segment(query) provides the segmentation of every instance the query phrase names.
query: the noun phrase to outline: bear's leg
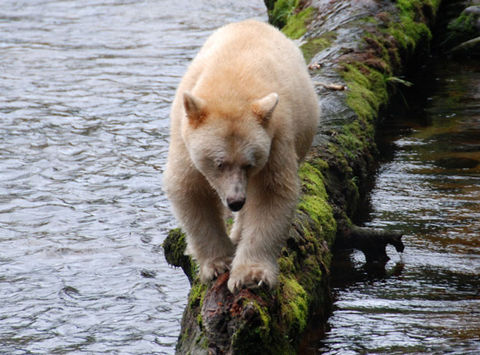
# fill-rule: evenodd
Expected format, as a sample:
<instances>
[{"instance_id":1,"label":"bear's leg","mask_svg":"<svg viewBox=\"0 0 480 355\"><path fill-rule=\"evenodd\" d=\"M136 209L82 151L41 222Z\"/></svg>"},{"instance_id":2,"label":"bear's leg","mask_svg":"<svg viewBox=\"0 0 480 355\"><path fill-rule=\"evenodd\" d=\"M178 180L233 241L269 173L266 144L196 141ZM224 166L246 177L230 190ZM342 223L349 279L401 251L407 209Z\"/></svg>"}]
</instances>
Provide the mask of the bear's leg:
<instances>
[{"instance_id":1,"label":"bear's leg","mask_svg":"<svg viewBox=\"0 0 480 355\"><path fill-rule=\"evenodd\" d=\"M187 236L187 253L192 255L198 262L200 270L200 278L202 282L207 282L229 269L234 252L234 247L227 234L223 217L223 207L220 200L216 194L211 188L201 184L189 184L189 187L181 188L181 181L186 181L189 179L172 179L171 176L168 182L168 186L175 186L175 188L167 188L167 192L172 203L174 213L181 225Z\"/></svg>"},{"instance_id":2,"label":"bear's leg","mask_svg":"<svg viewBox=\"0 0 480 355\"><path fill-rule=\"evenodd\" d=\"M242 219L243 214L241 213L236 213L236 214L234 218L234 223L233 225L229 236L232 242L235 246L238 245L241 239L243 221L243 217Z\"/></svg>"},{"instance_id":3,"label":"bear's leg","mask_svg":"<svg viewBox=\"0 0 480 355\"><path fill-rule=\"evenodd\" d=\"M277 259L286 239L298 196L298 179L296 175L289 174L288 182L266 188L260 181L249 186L249 194L244 210L240 211L243 221L240 239L232 265L228 286L232 293L243 287L255 287L264 283L271 287L275 286L277 282L278 270Z\"/></svg>"}]
</instances>

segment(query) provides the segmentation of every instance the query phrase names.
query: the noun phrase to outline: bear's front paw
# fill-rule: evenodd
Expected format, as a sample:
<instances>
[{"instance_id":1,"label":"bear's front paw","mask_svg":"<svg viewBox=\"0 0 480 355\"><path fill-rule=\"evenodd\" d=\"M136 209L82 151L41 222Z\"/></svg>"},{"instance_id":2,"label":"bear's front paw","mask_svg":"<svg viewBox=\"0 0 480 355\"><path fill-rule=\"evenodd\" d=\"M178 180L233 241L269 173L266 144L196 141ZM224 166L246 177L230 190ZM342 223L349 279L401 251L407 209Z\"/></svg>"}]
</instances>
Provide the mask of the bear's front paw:
<instances>
[{"instance_id":1,"label":"bear's front paw","mask_svg":"<svg viewBox=\"0 0 480 355\"><path fill-rule=\"evenodd\" d=\"M263 283L271 288L275 287L277 280L278 269L275 264L265 263L248 263L233 267L229 278L228 285L229 290L233 293L245 287L250 288L260 287Z\"/></svg>"},{"instance_id":2,"label":"bear's front paw","mask_svg":"<svg viewBox=\"0 0 480 355\"><path fill-rule=\"evenodd\" d=\"M204 261L200 263L200 280L204 283L206 283L217 277L221 274L224 273L230 269L230 265L233 257L219 257L217 258L211 258Z\"/></svg>"}]
</instances>

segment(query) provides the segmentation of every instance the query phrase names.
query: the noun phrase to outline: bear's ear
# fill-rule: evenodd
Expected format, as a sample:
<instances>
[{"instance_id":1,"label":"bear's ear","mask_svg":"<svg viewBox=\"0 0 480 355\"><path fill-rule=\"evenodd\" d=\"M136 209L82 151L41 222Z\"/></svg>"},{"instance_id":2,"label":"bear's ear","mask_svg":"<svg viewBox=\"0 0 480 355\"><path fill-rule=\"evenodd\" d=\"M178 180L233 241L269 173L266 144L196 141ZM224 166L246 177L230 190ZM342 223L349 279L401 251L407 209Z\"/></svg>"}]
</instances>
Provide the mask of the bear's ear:
<instances>
[{"instance_id":1,"label":"bear's ear","mask_svg":"<svg viewBox=\"0 0 480 355\"><path fill-rule=\"evenodd\" d=\"M278 102L279 98L278 93L272 92L266 96L253 102L252 107L252 111L257 117L257 118L262 125L266 125L271 117L276 106Z\"/></svg>"},{"instance_id":2,"label":"bear's ear","mask_svg":"<svg viewBox=\"0 0 480 355\"><path fill-rule=\"evenodd\" d=\"M206 115L205 104L204 100L200 98L194 96L188 92L185 92L183 96L184 104L185 111L189 120L189 122L195 126L197 126L202 122Z\"/></svg>"}]
</instances>

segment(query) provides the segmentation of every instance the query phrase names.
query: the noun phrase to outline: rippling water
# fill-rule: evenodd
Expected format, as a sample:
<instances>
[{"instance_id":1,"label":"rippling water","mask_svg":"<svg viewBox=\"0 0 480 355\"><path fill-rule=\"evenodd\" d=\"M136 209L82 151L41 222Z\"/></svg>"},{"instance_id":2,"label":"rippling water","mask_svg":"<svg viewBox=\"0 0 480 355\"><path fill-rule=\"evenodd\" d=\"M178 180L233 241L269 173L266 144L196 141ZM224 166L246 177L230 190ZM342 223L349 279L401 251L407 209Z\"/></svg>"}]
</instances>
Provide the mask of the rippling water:
<instances>
[{"instance_id":1,"label":"rippling water","mask_svg":"<svg viewBox=\"0 0 480 355\"><path fill-rule=\"evenodd\" d=\"M363 256L359 253L354 254L352 263L338 266L334 289L337 299L329 323L331 328L326 337L313 351L328 354L392 354L421 353L480 354L480 64L473 62L439 64L433 69L434 79L418 90L431 94L423 108L393 118L384 134L393 138L393 154L380 170L371 199L372 211L369 226L387 228L404 231L406 248L403 256L399 256L393 248L388 251L392 259L387 266L387 274L377 274L362 268ZM422 81L427 81L428 76L424 70Z\"/></svg>"},{"instance_id":2,"label":"rippling water","mask_svg":"<svg viewBox=\"0 0 480 355\"><path fill-rule=\"evenodd\" d=\"M13 354L82 352L89 353L173 353L189 285L183 272L167 267L160 245L168 229L175 225L161 189L161 176L168 143L168 111L177 83L201 44L214 28L226 23L252 17L267 19L262 0L237 1L95 0L74 1L60 0L5 0L0 9L0 353Z\"/></svg>"}]
</instances>

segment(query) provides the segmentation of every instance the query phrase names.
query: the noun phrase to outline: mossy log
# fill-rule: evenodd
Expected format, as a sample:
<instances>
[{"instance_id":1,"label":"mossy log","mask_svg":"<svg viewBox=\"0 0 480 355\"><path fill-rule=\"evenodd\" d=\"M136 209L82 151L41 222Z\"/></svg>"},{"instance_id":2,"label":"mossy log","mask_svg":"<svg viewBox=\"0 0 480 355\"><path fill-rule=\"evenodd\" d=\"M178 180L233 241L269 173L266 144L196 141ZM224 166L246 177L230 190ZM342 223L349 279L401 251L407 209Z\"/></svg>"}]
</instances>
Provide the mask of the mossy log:
<instances>
[{"instance_id":1,"label":"mossy log","mask_svg":"<svg viewBox=\"0 0 480 355\"><path fill-rule=\"evenodd\" d=\"M480 0L465 1L454 2L455 8L461 7L464 10L459 15L448 23L446 32L441 45L444 49L450 49L450 53L456 56L480 56Z\"/></svg>"},{"instance_id":2,"label":"mossy log","mask_svg":"<svg viewBox=\"0 0 480 355\"><path fill-rule=\"evenodd\" d=\"M196 273L197 267L191 259L183 255L186 240L180 230L172 231L164 244L167 261L173 265L182 267L192 284L177 346L177 354L294 354L311 315L327 315L330 304L328 282L332 247L334 243L363 250L369 261L386 261L385 244L390 243L402 252L401 236L393 232L382 232L360 229L351 222L359 211L376 167L375 129L379 122L379 111L387 106L390 97L404 81L399 78L408 63L428 51L431 34L429 29L439 6L439 0L358 1L354 0L336 1L319 0L311 1L266 0L270 22L281 27L286 34L299 40L314 81L324 83L318 86L319 104L322 109L322 119L310 153L298 171L302 181L302 192L287 242L278 260L280 268L279 286L272 291L262 288L241 291L233 296L226 287L228 273L221 276L209 285L200 284Z\"/></svg>"}]
</instances>

